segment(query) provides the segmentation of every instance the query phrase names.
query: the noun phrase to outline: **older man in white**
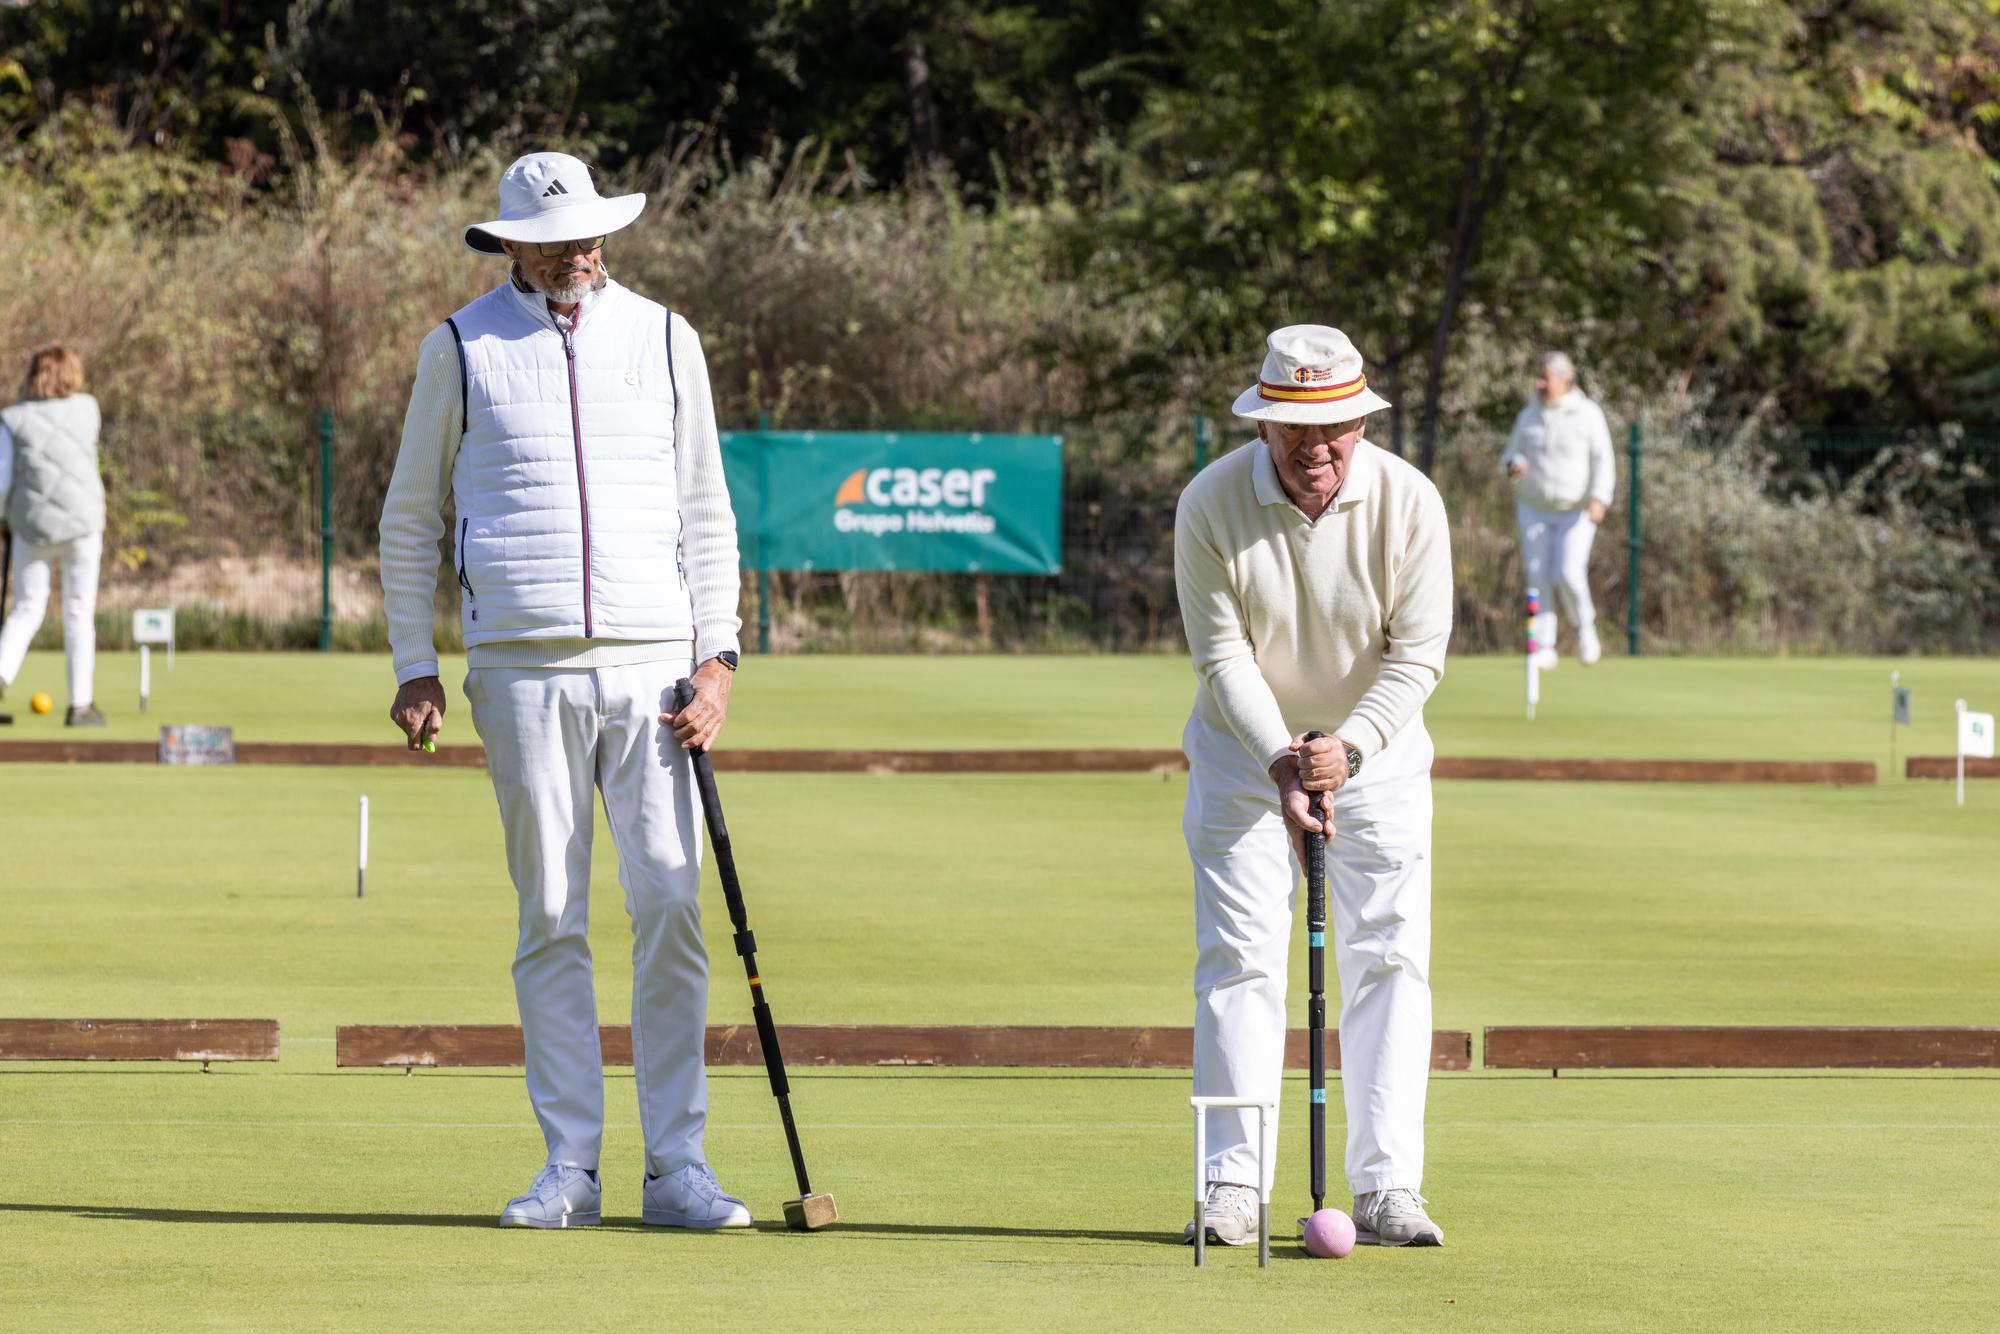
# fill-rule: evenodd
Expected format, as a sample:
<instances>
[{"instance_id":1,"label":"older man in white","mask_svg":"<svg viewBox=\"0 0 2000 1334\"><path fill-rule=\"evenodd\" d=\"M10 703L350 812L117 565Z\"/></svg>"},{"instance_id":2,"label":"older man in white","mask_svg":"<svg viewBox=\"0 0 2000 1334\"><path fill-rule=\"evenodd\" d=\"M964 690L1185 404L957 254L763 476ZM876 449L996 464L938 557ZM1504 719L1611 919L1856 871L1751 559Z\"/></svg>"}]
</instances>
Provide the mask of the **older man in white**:
<instances>
[{"instance_id":1,"label":"older man in white","mask_svg":"<svg viewBox=\"0 0 2000 1334\"><path fill-rule=\"evenodd\" d=\"M1175 542L1177 588L1199 687L1183 740L1191 771L1183 827L1194 871L1196 928L1194 1088L1197 1094L1276 1100L1281 1084L1292 920L1305 831L1319 826L1327 836L1328 887L1341 998L1340 1063L1347 1122L1346 1172L1362 1241L1390 1245L1441 1245L1444 1234L1423 1209L1424 1113L1431 1048L1430 943L1431 746L1421 708L1441 677L1453 609L1449 540L1440 494L1418 470L1364 440L1366 415L1389 405L1366 385L1362 358L1343 332L1303 324L1273 332L1258 381L1235 401L1235 415L1256 421L1258 438L1201 473L1180 497ZM1254 1116L1214 1109L1208 1123L1206 1227L1211 1240L1241 1245L1257 1228ZM1332 815L1321 822L1307 794L1331 793Z\"/></svg>"},{"instance_id":2,"label":"older man in white","mask_svg":"<svg viewBox=\"0 0 2000 1334\"><path fill-rule=\"evenodd\" d=\"M642 1221L689 1228L749 1226L749 1210L721 1189L704 1156L707 975L698 904L701 825L687 747L709 745L724 722L738 647L738 552L701 342L682 318L610 280L602 259L606 237L637 218L645 196L600 197L583 162L542 152L517 159L500 180L501 218L464 229L469 249L512 259L509 278L426 336L381 525L381 566L398 689L390 714L415 750L440 732L445 706L431 630L444 499L455 500L454 547L469 668L465 686L499 803L520 926L513 976L525 1040L527 1088L548 1149L545 1168L501 1213L501 1225L546 1228L599 1223L603 1080L587 923L595 792L602 791L634 932L632 1020L635 1075L645 1152ZM697 698L677 715L670 709L675 681L692 673Z\"/></svg>"},{"instance_id":3,"label":"older man in white","mask_svg":"<svg viewBox=\"0 0 2000 1334\"><path fill-rule=\"evenodd\" d=\"M1595 534L1614 496L1615 468L1610 432L1602 410L1576 386L1576 369L1567 354L1549 353L1538 360L1534 394L1515 420L1501 465L1516 487L1517 524L1526 586L1540 591L1543 607L1534 624L1540 668L1556 666L1557 602L1561 604L1577 632L1579 661L1588 667L1600 659L1601 651L1588 579L1589 557Z\"/></svg>"}]
</instances>

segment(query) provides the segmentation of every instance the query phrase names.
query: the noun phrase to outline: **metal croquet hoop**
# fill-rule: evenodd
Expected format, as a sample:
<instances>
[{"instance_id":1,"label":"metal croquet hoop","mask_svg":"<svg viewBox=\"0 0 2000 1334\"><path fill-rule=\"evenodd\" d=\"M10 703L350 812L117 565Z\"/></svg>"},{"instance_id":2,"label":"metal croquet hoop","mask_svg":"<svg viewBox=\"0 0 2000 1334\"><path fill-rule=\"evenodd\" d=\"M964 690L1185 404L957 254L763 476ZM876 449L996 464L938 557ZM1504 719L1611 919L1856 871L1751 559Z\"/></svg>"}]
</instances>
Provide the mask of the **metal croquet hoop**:
<instances>
[{"instance_id":1,"label":"metal croquet hoop","mask_svg":"<svg viewBox=\"0 0 2000 1334\"><path fill-rule=\"evenodd\" d=\"M1268 1268L1270 1253L1269 1235L1270 1175L1266 1167L1266 1150L1269 1120L1276 1115L1276 1103L1267 1100L1197 1095L1190 1098L1194 1121L1195 1156L1194 1265L1204 1268L1206 1259L1206 1231L1207 1157L1206 1112L1212 1108L1229 1109L1253 1108L1257 1110L1257 1159L1259 1210L1259 1238L1258 1263L1260 1268Z\"/></svg>"},{"instance_id":2,"label":"metal croquet hoop","mask_svg":"<svg viewBox=\"0 0 2000 1334\"><path fill-rule=\"evenodd\" d=\"M691 751L692 766L705 821L734 933L734 947L744 962L752 999L753 1016L773 1095L777 1101L800 1195L784 1203L785 1224L794 1231L811 1231L836 1222L838 1215L832 1195L813 1193L789 1099L789 1085L771 1012L765 999L755 955L755 939L747 924L747 914L710 759L704 750ZM688 679L678 681L673 696L676 715L694 700L695 689Z\"/></svg>"},{"instance_id":3,"label":"metal croquet hoop","mask_svg":"<svg viewBox=\"0 0 2000 1334\"><path fill-rule=\"evenodd\" d=\"M1322 1209L1326 1186L1325 1133L1326 1110L1324 965L1327 906L1326 889L1326 838L1317 829L1305 835L1308 947L1308 984L1309 1134L1310 1192L1313 1213ZM1308 794L1311 810L1323 820L1329 812L1330 794ZM1315 731L1307 733L1306 741L1318 740L1325 734Z\"/></svg>"}]
</instances>

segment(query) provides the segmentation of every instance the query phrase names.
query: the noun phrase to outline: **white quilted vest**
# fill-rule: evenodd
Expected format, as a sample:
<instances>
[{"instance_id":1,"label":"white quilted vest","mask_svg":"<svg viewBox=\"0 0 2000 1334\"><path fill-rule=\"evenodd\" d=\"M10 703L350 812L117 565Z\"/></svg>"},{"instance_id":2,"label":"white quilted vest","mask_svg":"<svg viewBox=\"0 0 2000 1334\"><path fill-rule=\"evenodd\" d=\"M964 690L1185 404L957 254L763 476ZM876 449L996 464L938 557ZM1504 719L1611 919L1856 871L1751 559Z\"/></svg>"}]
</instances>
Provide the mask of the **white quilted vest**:
<instances>
[{"instance_id":1,"label":"white quilted vest","mask_svg":"<svg viewBox=\"0 0 2000 1334\"><path fill-rule=\"evenodd\" d=\"M670 311L612 281L585 301L573 333L565 337L542 296L502 285L450 317L462 351L465 429L452 472L464 639L468 647L499 641L586 637L619 642L694 638L692 607L680 557L681 523L675 461L675 399L668 349Z\"/></svg>"},{"instance_id":2,"label":"white quilted vest","mask_svg":"<svg viewBox=\"0 0 2000 1334\"><path fill-rule=\"evenodd\" d=\"M14 533L32 545L48 546L104 531L106 519L105 495L99 471L98 446L101 418L98 402L89 394L79 393L60 399L24 400L0 411L0 422L5 424L14 441L14 478L4 517Z\"/></svg>"}]
</instances>

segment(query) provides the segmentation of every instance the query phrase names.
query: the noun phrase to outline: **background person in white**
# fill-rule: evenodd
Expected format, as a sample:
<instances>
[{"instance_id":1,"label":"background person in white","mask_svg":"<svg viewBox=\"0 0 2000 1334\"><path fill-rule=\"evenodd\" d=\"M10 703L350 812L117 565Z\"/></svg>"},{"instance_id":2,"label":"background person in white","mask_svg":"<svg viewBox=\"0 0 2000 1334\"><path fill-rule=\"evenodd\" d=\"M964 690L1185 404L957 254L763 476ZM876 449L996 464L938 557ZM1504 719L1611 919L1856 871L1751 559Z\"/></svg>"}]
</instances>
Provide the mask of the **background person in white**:
<instances>
[{"instance_id":1,"label":"background person in white","mask_svg":"<svg viewBox=\"0 0 2000 1334\"><path fill-rule=\"evenodd\" d=\"M517 159L500 181L501 219L464 230L469 248L513 259L509 281L460 310L425 339L381 527L381 566L398 686L391 715L415 749L441 729L445 706L431 630L444 498L456 502L455 548L469 666L465 687L496 791L520 913L514 981L525 1041L527 1088L547 1144L547 1165L501 1215L502 1225L558 1228L599 1222L603 1082L587 926L594 792L601 789L634 930L632 1023L636 1081L646 1154L642 1217L648 1223L703 1228L750 1225L748 1209L722 1191L704 1159L706 962L697 902L701 824L686 746L708 745L723 725L738 648L738 552L701 342L684 320L610 280L602 261L604 237L635 220L645 196L601 199L577 158L544 152ZM699 695L678 717L670 711L673 686L691 670Z\"/></svg>"},{"instance_id":2,"label":"background person in white","mask_svg":"<svg viewBox=\"0 0 2000 1334\"><path fill-rule=\"evenodd\" d=\"M95 606L106 509L97 451L102 418L97 400L84 391L84 365L74 351L54 341L33 350L19 403L0 411L0 509L11 532L14 604L0 632L0 694L15 680L46 613L54 566L61 566L63 627L68 676L67 727L103 727L107 720L94 706Z\"/></svg>"},{"instance_id":3,"label":"background person in white","mask_svg":"<svg viewBox=\"0 0 2000 1334\"><path fill-rule=\"evenodd\" d=\"M1614 495L1615 467L1609 428L1600 407L1577 388L1574 365L1565 353L1549 353L1538 360L1534 395L1515 420L1501 466L1516 485L1517 522L1526 587L1539 590L1543 609L1534 623L1540 667L1555 667L1558 601L1577 629L1579 661L1590 666L1602 656L1588 579L1589 551Z\"/></svg>"},{"instance_id":4,"label":"background person in white","mask_svg":"<svg viewBox=\"0 0 2000 1334\"><path fill-rule=\"evenodd\" d=\"M1334 817L1325 822L1330 918L1340 989L1340 1079L1347 1117L1346 1171L1361 1239L1392 1245L1441 1245L1443 1233L1422 1208L1423 1128L1433 1020L1429 982L1432 746L1420 710L1441 677L1453 609L1448 527L1438 491L1418 470L1364 440L1366 414L1389 405L1367 387L1361 355L1338 329L1302 324L1271 333L1259 381L1236 400L1235 415L1257 421L1258 438L1200 473L1180 497L1175 538L1176 583L1199 687L1183 739L1191 770L1183 827L1194 871L1196 928L1194 1090L1201 1095L1277 1099L1286 1029L1287 974L1304 832L1315 824L1307 792L1334 792ZM1210 1112L1207 1226L1214 1240L1240 1245L1256 1228L1254 1113Z\"/></svg>"}]
</instances>

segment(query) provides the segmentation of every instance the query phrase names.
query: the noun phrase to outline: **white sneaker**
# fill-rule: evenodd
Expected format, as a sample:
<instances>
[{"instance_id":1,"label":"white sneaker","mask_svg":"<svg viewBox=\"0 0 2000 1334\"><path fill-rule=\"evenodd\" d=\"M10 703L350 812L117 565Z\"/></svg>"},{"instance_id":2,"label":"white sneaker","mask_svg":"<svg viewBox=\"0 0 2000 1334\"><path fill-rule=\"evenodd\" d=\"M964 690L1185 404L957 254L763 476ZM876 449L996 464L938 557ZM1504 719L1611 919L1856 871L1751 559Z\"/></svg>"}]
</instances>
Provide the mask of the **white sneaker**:
<instances>
[{"instance_id":1,"label":"white sneaker","mask_svg":"<svg viewBox=\"0 0 2000 1334\"><path fill-rule=\"evenodd\" d=\"M1406 1189L1391 1189L1355 1197L1353 1216L1357 1231L1357 1244L1388 1246L1442 1246L1444 1232L1428 1215L1423 1206L1428 1202L1414 1191Z\"/></svg>"},{"instance_id":2,"label":"white sneaker","mask_svg":"<svg viewBox=\"0 0 2000 1334\"><path fill-rule=\"evenodd\" d=\"M1204 1208L1207 1241L1232 1246L1245 1245L1258 1235L1259 1202L1258 1192L1252 1187L1230 1183L1210 1182ZM1184 1244L1193 1244L1195 1237L1193 1220L1184 1226Z\"/></svg>"},{"instance_id":3,"label":"white sneaker","mask_svg":"<svg viewBox=\"0 0 2000 1334\"><path fill-rule=\"evenodd\" d=\"M753 1219L746 1205L723 1191L711 1169L704 1163L692 1163L670 1174L648 1177L644 1183L642 1221L647 1224L698 1229L714 1229L751 1226Z\"/></svg>"},{"instance_id":4,"label":"white sneaker","mask_svg":"<svg viewBox=\"0 0 2000 1334\"><path fill-rule=\"evenodd\" d=\"M592 1174L571 1166L550 1164L536 1177L528 1192L511 1200L499 1218L501 1227L556 1228L595 1226L601 1222L601 1187Z\"/></svg>"},{"instance_id":5,"label":"white sneaker","mask_svg":"<svg viewBox=\"0 0 2000 1334\"><path fill-rule=\"evenodd\" d=\"M1594 626L1584 625L1578 628L1579 643L1578 648L1578 661L1585 666L1592 666L1601 659L1602 650L1599 638Z\"/></svg>"},{"instance_id":6,"label":"white sneaker","mask_svg":"<svg viewBox=\"0 0 2000 1334\"><path fill-rule=\"evenodd\" d=\"M1559 660L1556 650L1552 647L1546 647L1538 650L1535 656L1536 667L1541 671L1554 670L1558 665Z\"/></svg>"}]
</instances>

